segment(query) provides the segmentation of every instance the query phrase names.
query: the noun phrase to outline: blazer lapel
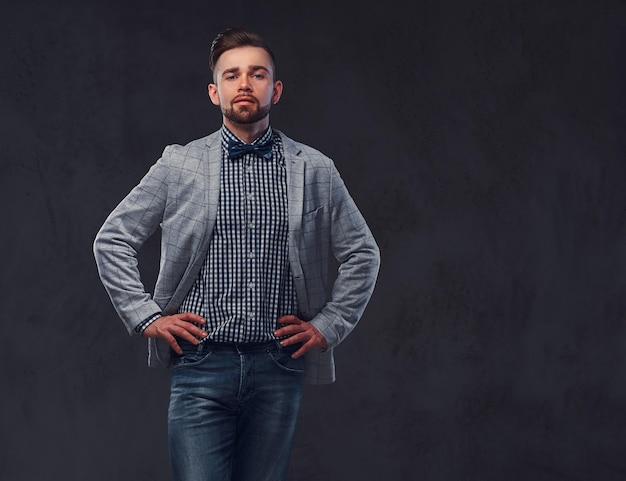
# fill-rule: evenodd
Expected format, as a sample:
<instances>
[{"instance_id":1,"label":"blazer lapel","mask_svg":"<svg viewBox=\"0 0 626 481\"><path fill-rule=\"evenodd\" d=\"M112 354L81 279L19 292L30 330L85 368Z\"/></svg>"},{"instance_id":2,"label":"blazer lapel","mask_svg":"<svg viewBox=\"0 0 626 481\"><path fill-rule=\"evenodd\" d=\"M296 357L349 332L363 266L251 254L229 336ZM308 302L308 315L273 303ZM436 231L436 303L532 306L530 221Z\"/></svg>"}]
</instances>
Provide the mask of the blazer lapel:
<instances>
[{"instance_id":1,"label":"blazer lapel","mask_svg":"<svg viewBox=\"0 0 626 481\"><path fill-rule=\"evenodd\" d=\"M207 202L208 228L207 233L212 233L217 218L220 190L220 182L221 160L222 156L221 147L221 135L218 131L218 135L210 136L207 140L207 148L205 155L206 174L208 178L206 198Z\"/></svg>"},{"instance_id":2,"label":"blazer lapel","mask_svg":"<svg viewBox=\"0 0 626 481\"><path fill-rule=\"evenodd\" d=\"M204 213L207 217L207 227L186 271L177 287L164 312L176 311L195 281L206 257L217 216L220 188L221 152L221 134L219 130L207 138L205 150L203 154L202 164L204 168L202 173L205 179L205 200Z\"/></svg>"},{"instance_id":3,"label":"blazer lapel","mask_svg":"<svg viewBox=\"0 0 626 481\"><path fill-rule=\"evenodd\" d=\"M301 149L290 139L280 132L282 138L287 176L287 183L289 236L288 240L290 265L300 309L299 316L305 320L310 320L310 311L306 284L300 258L300 249L303 205L304 201L304 182L306 166L305 157Z\"/></svg>"},{"instance_id":4,"label":"blazer lapel","mask_svg":"<svg viewBox=\"0 0 626 481\"><path fill-rule=\"evenodd\" d=\"M297 146L288 138L284 134L280 133L282 138L287 176L288 211L289 223L289 236L290 244L297 248L299 244L301 233L302 214L304 198L304 179L305 163L303 158L301 149Z\"/></svg>"}]
</instances>

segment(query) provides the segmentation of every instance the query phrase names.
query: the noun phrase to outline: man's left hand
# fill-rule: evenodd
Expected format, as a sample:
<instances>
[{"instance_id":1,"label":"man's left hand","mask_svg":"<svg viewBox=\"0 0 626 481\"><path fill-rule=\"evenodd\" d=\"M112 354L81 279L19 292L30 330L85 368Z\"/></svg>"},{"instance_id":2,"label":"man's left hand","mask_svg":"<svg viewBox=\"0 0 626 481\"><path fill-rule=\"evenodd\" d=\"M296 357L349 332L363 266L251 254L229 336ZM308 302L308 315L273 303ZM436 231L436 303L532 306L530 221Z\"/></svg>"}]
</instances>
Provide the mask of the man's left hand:
<instances>
[{"instance_id":1,"label":"man's left hand","mask_svg":"<svg viewBox=\"0 0 626 481\"><path fill-rule=\"evenodd\" d=\"M297 351L293 353L291 357L295 359L300 357L313 348L319 348L326 349L328 346L326 340L318 329L310 323L302 320L293 315L289 315L280 317L277 322L285 325L274 332L275 336L279 338L286 336L291 336L279 342L283 346L287 346L298 343L302 343L302 345Z\"/></svg>"}]
</instances>

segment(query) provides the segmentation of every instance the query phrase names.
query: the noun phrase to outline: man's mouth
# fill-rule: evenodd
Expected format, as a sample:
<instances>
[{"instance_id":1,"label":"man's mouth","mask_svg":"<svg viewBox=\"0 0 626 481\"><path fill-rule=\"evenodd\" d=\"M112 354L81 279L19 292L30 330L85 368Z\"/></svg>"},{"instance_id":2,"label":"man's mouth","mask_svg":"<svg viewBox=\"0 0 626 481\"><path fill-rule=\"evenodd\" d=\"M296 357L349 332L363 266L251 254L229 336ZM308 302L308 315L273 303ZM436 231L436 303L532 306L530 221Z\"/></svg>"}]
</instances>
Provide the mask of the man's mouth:
<instances>
[{"instance_id":1,"label":"man's mouth","mask_svg":"<svg viewBox=\"0 0 626 481\"><path fill-rule=\"evenodd\" d=\"M256 100L252 97L238 97L234 99L234 103L256 103Z\"/></svg>"}]
</instances>

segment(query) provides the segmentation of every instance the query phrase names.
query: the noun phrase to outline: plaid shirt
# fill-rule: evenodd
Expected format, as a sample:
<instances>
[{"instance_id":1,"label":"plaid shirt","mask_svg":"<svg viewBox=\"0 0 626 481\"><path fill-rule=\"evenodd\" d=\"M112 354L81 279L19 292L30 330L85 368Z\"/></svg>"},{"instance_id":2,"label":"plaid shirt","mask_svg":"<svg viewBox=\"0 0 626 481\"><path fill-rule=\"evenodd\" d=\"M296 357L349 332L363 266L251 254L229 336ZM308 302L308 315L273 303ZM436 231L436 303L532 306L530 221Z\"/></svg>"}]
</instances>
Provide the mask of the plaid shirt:
<instances>
[{"instance_id":1,"label":"plaid shirt","mask_svg":"<svg viewBox=\"0 0 626 481\"><path fill-rule=\"evenodd\" d=\"M217 220L206 259L196 281L179 308L179 312L195 312L208 321L203 327L210 335L206 338L221 342L261 342L275 339L276 319L287 314L297 314L297 301L288 258L288 227L286 173L280 136L270 129L253 143L262 143L272 138L272 157L269 161L251 153L235 159L228 159L228 140L242 142L223 125L222 130L222 165L220 181L220 199Z\"/></svg>"}]
</instances>

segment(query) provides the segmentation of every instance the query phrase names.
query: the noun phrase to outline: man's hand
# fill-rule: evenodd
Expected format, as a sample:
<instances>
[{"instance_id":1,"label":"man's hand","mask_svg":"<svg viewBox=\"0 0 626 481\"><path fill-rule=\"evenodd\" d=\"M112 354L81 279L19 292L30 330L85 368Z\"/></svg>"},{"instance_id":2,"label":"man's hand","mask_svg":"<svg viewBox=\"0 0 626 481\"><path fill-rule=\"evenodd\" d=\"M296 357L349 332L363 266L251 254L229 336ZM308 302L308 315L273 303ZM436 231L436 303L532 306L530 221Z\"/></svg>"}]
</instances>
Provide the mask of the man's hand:
<instances>
[{"instance_id":1,"label":"man's hand","mask_svg":"<svg viewBox=\"0 0 626 481\"><path fill-rule=\"evenodd\" d=\"M182 355L182 350L176 340L176 337L183 339L195 345L200 344L198 338L205 338L208 333L194 324L204 324L207 322L200 316L190 312L185 313L160 317L147 327L143 332L143 336L151 338L160 338L165 340L177 354Z\"/></svg>"},{"instance_id":2,"label":"man's hand","mask_svg":"<svg viewBox=\"0 0 626 481\"><path fill-rule=\"evenodd\" d=\"M290 356L295 359L303 355L314 347L325 349L328 347L326 340L317 328L308 322L304 321L293 315L287 315L278 319L278 324L287 324L274 332L274 334L278 338L286 336L290 336L280 342L282 346L286 346L298 343L303 343L300 348Z\"/></svg>"}]
</instances>

